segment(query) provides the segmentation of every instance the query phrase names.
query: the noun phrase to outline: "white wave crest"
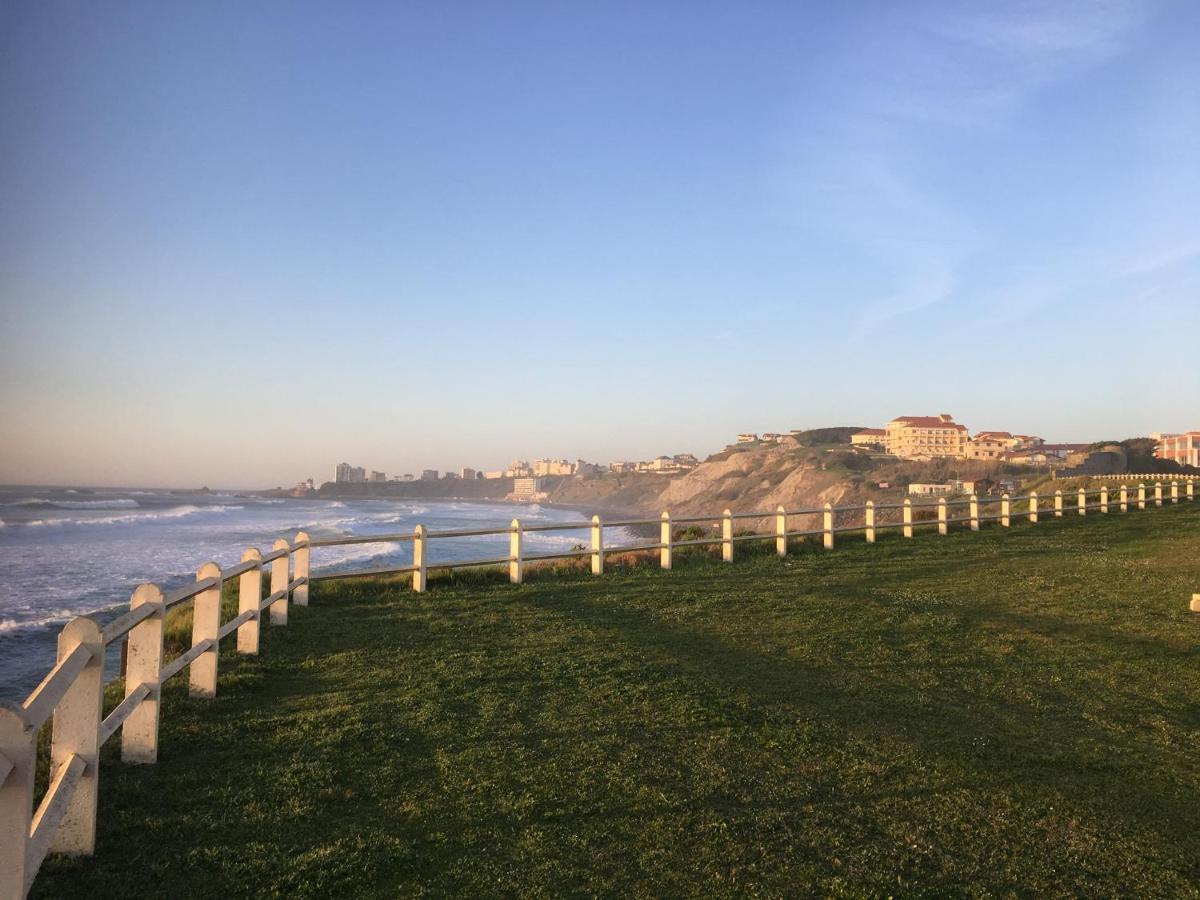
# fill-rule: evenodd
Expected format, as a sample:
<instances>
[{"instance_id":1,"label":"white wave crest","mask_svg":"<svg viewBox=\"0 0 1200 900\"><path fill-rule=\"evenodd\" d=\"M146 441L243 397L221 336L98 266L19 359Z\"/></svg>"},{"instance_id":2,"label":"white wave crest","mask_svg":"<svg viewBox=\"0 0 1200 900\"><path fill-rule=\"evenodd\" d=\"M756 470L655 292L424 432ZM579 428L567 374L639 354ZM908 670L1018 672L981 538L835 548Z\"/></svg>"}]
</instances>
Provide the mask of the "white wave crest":
<instances>
[{"instance_id":1,"label":"white wave crest","mask_svg":"<svg viewBox=\"0 0 1200 900\"><path fill-rule=\"evenodd\" d=\"M54 500L30 498L16 502L16 506L36 508L51 508L84 510L89 509L118 509L137 508L141 505L135 500L122 498L89 501L81 500Z\"/></svg>"},{"instance_id":2,"label":"white wave crest","mask_svg":"<svg viewBox=\"0 0 1200 900\"><path fill-rule=\"evenodd\" d=\"M0 619L0 634L4 634L17 631L44 628L64 623L75 615L74 611L65 608L39 617L26 620L7 619Z\"/></svg>"},{"instance_id":3,"label":"white wave crest","mask_svg":"<svg viewBox=\"0 0 1200 900\"><path fill-rule=\"evenodd\" d=\"M216 505L200 507L189 504L164 510L158 511L89 518L78 518L46 519L32 520L25 524L30 527L66 527L127 524L166 519L175 519L199 514L220 513L245 509L241 506Z\"/></svg>"}]
</instances>

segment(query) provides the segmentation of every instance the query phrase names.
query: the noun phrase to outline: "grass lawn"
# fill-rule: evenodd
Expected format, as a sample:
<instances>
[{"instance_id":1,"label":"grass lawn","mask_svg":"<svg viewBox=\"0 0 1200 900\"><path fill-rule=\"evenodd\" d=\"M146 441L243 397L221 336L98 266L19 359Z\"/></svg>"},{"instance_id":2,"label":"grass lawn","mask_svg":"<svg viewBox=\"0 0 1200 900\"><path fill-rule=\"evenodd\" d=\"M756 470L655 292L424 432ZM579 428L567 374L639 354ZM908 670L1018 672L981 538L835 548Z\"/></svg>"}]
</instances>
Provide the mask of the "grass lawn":
<instances>
[{"instance_id":1,"label":"grass lawn","mask_svg":"<svg viewBox=\"0 0 1200 900\"><path fill-rule=\"evenodd\" d=\"M1195 895L1200 893L1200 619L1187 608L1200 583L1200 502L1165 509L1048 521L904 541L892 531L874 547L848 538L832 553L805 546L785 561L741 543L733 565L695 556L667 574L652 568L614 568L601 578L560 573L517 587L468 578L437 585L421 597L381 580L317 584L309 608L293 608L287 628L266 628L260 658L223 654L218 699L190 700L182 677L166 688L158 765L122 766L111 742L102 771L99 848L93 859L48 858L34 896L562 896L998 894Z\"/></svg>"}]
</instances>

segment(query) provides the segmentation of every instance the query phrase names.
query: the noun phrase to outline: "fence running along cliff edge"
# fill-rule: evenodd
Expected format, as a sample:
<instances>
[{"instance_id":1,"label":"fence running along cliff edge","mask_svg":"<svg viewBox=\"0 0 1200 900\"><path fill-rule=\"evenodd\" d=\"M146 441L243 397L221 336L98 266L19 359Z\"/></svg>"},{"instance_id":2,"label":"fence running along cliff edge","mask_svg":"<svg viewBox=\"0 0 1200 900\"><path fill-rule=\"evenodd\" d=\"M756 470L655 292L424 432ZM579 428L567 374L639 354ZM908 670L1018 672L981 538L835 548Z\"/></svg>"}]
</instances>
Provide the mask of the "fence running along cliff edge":
<instances>
[{"instance_id":1,"label":"fence running along cliff edge","mask_svg":"<svg viewBox=\"0 0 1200 900\"><path fill-rule=\"evenodd\" d=\"M739 542L774 540L777 555L786 556L790 538L820 536L825 549L833 550L838 534L856 531L872 544L881 530L896 529L907 539L922 527L946 535L955 523L977 532L985 521L1008 527L1017 516L1036 524L1041 518L1141 510L1195 499L1194 480L1077 490L1070 494L941 498L934 502L873 504L800 509L699 516L603 522L598 515L585 522L525 525L515 518L507 529L476 529L429 532L420 524L411 533L312 540L302 531L292 541L277 539L270 554L247 548L239 564L223 571L214 561L200 566L193 584L165 593L156 584L141 584L132 594L129 611L102 626L91 615L74 618L59 633L57 663L22 704L0 702L0 899L24 897L48 852L91 856L96 844L100 748L120 732L120 756L125 763L150 764L157 762L161 685L186 670L191 697L216 697L220 641L235 635L237 654L257 654L264 611L271 626L287 625L289 604L308 606L309 586L316 581L410 572L413 591L425 592L429 569L506 566L511 583L522 583L526 563L590 557L592 574L602 575L609 554L658 551L661 568L670 570L676 548L719 544L722 561L732 562ZM310 574L310 553L323 547L411 541L411 565ZM431 563L427 553L431 540L498 535L509 535L509 554L492 558ZM167 611L191 601L193 623L190 647L170 661L164 659L163 625ZM588 531L591 545L556 553L525 553L524 534L551 532ZM124 643L124 699L104 716L104 663L107 649ZM38 807L33 808L38 732L48 721L51 725L50 782ZM606 547L603 529L659 526L660 540ZM238 579L238 614L221 623L222 587ZM719 531L714 536L675 540L676 526L711 526ZM775 529L764 532L734 532L738 520L772 521ZM791 529L799 518L816 519L821 527ZM1191 608L1200 612L1200 594L1195 595Z\"/></svg>"}]
</instances>

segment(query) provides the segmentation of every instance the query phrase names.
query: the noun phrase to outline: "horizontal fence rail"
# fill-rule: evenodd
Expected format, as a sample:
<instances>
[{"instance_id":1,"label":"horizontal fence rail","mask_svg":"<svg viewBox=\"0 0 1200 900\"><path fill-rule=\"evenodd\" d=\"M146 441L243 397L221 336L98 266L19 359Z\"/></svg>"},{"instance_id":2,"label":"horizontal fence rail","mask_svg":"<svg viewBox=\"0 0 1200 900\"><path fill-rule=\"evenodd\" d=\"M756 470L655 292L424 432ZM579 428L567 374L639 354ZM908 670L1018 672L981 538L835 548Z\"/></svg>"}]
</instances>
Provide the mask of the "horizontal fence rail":
<instances>
[{"instance_id":1,"label":"horizontal fence rail","mask_svg":"<svg viewBox=\"0 0 1200 900\"><path fill-rule=\"evenodd\" d=\"M618 554L658 554L661 569L672 569L676 548L718 546L722 561L733 562L737 543L774 540L776 555L787 556L789 539L820 536L824 549L833 550L839 534L860 533L872 544L881 530L897 529L908 539L919 529L933 529L945 536L953 524L979 531L985 521L1009 528L1016 517L1035 525L1042 518L1148 509L1195 499L1195 481L1141 482L1045 495L942 497L933 502L876 503L735 513L726 508L720 515L631 519L527 525L514 518L508 527L430 531L420 524L410 533L313 539L301 531L290 541L280 537L267 554L248 548L239 563L223 571L214 561L201 566L193 583L165 593L155 584L143 584L132 593L129 610L101 627L90 615L74 618L59 634L57 663L21 705L0 701L0 899L25 895L48 852L90 856L95 847L100 747L119 733L124 763L151 764L157 761L161 684L186 670L191 697L216 697L220 642L235 635L238 655L257 655L262 624L287 625L289 605L308 606L309 585L317 581L384 575L410 575L412 591L426 592L429 571L492 566L507 567L510 583L521 584L528 563L588 558L593 575L602 575L608 558ZM310 572L310 553L327 547L403 542L412 544L412 563L344 571ZM509 553L480 559L431 561L428 553L431 540L507 535ZM193 622L190 646L173 659L164 659L163 625L167 611L191 601ZM104 717L104 660L107 649L118 644L124 649L124 698ZM36 810L33 806L38 732L48 722L51 728L50 784ZM526 553L524 535L547 532L582 532L578 546L561 552ZM657 525L658 541L645 534L637 544L605 545L605 529L644 528L652 533ZM226 622L220 621L223 586L237 581L238 612ZM766 530L735 531L737 522L766 522ZM899 510L899 520L882 522L877 516ZM679 526L712 534L703 536L674 531ZM1200 612L1199 593L1191 607Z\"/></svg>"}]
</instances>

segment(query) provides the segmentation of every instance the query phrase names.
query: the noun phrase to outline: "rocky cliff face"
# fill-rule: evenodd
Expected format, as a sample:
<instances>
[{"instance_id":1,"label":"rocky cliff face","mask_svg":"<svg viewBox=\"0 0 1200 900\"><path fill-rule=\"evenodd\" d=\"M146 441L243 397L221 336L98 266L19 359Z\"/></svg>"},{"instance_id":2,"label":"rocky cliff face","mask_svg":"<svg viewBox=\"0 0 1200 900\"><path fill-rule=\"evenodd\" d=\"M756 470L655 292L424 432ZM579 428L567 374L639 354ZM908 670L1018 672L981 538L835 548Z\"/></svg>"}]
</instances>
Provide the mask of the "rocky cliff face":
<instances>
[{"instance_id":1,"label":"rocky cliff face","mask_svg":"<svg viewBox=\"0 0 1200 900\"><path fill-rule=\"evenodd\" d=\"M779 444L717 454L686 474L674 475L639 473L618 475L611 473L585 478L565 479L551 491L551 501L594 508L626 511L652 517L667 509L678 516L715 514L728 507L737 511L770 510L781 504L791 509L848 501L864 478L853 476L836 465L829 468L826 454L793 445Z\"/></svg>"},{"instance_id":2,"label":"rocky cliff face","mask_svg":"<svg viewBox=\"0 0 1200 900\"><path fill-rule=\"evenodd\" d=\"M790 510L822 507L826 501L834 505L860 505L869 499L879 503L899 503L906 495L906 485L911 481L943 481L953 476L976 479L994 473L995 463L962 461L915 462L875 459L851 451L846 447L802 447L791 440L777 444L753 445L716 454L691 471L676 475L607 473L583 478L564 478L550 488L550 501L596 511L630 513L651 518L668 509L676 517L718 515L726 507L736 512L771 511L781 505ZM899 513L882 510L878 521L892 521ZM889 488L878 487L879 482L889 483ZM747 528L760 524L747 520Z\"/></svg>"}]
</instances>

